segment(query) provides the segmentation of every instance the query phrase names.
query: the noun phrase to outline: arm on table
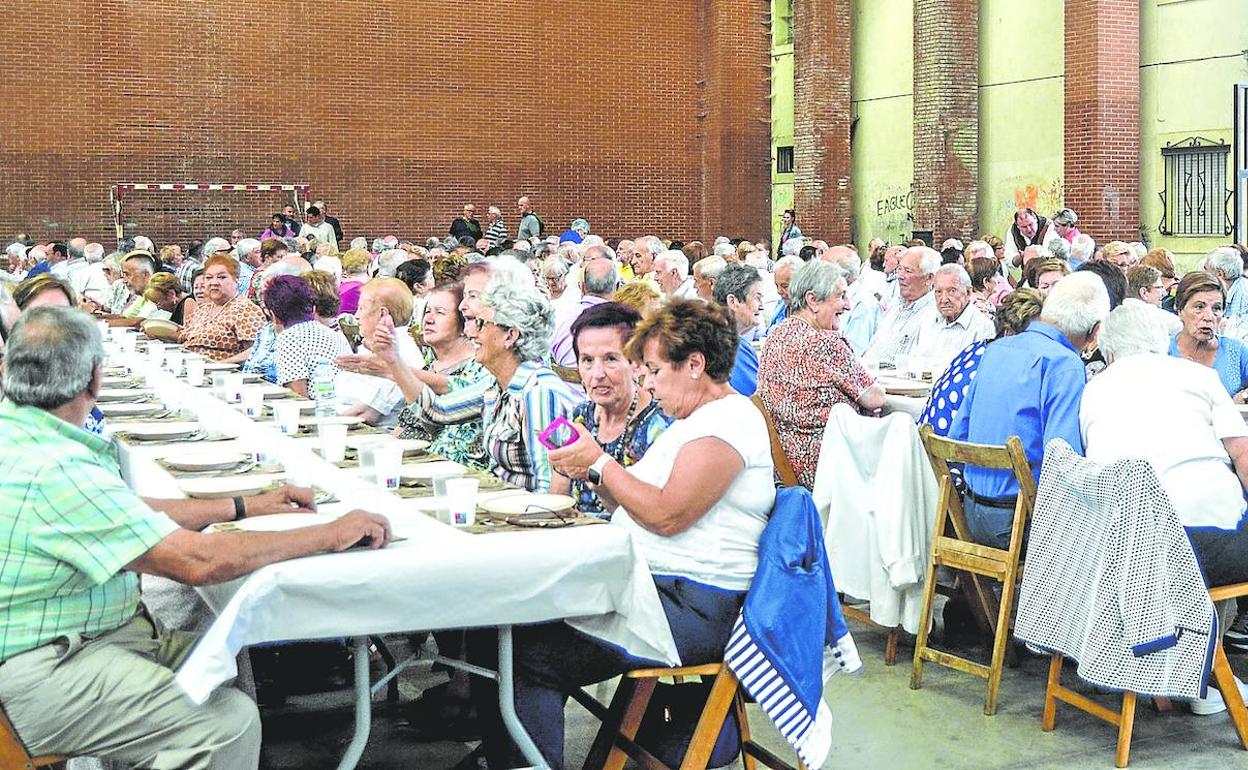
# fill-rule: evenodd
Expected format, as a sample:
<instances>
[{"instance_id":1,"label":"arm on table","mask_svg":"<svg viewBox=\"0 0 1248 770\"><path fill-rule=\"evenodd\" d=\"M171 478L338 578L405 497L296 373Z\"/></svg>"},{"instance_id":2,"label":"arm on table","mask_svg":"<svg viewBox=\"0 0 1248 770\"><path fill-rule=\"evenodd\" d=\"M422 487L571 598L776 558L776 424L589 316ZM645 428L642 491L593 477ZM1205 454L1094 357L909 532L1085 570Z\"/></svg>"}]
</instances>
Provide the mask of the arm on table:
<instances>
[{"instance_id":1,"label":"arm on table","mask_svg":"<svg viewBox=\"0 0 1248 770\"><path fill-rule=\"evenodd\" d=\"M232 521L236 518L232 499L165 499L143 498L144 502L153 509L164 513L180 526L188 529L199 530L214 523ZM314 512L316 508L313 489L294 486L287 484L269 492L243 498L245 515L252 516L297 512Z\"/></svg>"}]
</instances>

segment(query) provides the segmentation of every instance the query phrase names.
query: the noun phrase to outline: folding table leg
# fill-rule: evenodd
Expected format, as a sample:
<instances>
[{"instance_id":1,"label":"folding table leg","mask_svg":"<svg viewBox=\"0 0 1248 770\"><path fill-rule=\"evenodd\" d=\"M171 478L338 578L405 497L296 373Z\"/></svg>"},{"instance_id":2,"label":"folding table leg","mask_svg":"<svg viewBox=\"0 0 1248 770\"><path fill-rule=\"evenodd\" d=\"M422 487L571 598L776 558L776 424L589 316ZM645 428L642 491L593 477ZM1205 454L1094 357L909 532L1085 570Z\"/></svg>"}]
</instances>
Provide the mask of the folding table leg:
<instances>
[{"instance_id":1,"label":"folding table leg","mask_svg":"<svg viewBox=\"0 0 1248 770\"><path fill-rule=\"evenodd\" d=\"M549 770L549 766L528 734L516 713L514 695L513 642L511 626L499 626L498 631L498 692L501 717L507 730L531 767L541 770Z\"/></svg>"},{"instance_id":2,"label":"folding table leg","mask_svg":"<svg viewBox=\"0 0 1248 770\"><path fill-rule=\"evenodd\" d=\"M355 707L355 732L338 766L338 770L354 770L360 759L368 740L371 728L371 688L369 676L369 638L365 636L352 639L354 659L355 689L356 700Z\"/></svg>"}]
</instances>

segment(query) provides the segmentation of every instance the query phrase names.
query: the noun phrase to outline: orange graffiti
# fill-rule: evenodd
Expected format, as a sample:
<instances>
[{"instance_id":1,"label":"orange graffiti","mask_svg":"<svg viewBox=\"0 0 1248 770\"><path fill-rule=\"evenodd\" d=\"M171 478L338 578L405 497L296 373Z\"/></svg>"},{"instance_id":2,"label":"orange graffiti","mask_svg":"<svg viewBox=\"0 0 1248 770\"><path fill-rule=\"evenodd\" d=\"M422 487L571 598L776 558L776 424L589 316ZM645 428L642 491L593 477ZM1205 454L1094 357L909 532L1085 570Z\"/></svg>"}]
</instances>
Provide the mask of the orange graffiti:
<instances>
[{"instance_id":1,"label":"orange graffiti","mask_svg":"<svg viewBox=\"0 0 1248 770\"><path fill-rule=\"evenodd\" d=\"M1038 186L1034 184L1028 184L1023 188L1014 190L1015 203L1018 208L1029 208L1035 210L1039 194Z\"/></svg>"}]
</instances>

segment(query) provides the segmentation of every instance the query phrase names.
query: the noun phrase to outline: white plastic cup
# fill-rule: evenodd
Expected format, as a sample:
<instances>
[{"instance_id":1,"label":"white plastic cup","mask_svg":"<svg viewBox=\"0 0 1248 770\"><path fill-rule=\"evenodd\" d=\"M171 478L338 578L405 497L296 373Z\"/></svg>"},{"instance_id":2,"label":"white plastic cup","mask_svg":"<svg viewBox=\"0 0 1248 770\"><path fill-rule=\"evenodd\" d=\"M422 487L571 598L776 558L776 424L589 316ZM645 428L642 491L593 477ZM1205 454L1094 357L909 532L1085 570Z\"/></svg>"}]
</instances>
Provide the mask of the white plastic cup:
<instances>
[{"instance_id":1,"label":"white plastic cup","mask_svg":"<svg viewBox=\"0 0 1248 770\"><path fill-rule=\"evenodd\" d=\"M382 440L375 441L366 441L357 445L357 453L360 479L367 483L375 483L375 451L379 446L383 446L386 442Z\"/></svg>"},{"instance_id":2,"label":"white plastic cup","mask_svg":"<svg viewBox=\"0 0 1248 770\"><path fill-rule=\"evenodd\" d=\"M123 329L121 334L115 335L114 338L123 354L131 354L136 351L137 341L137 337ZM114 332L119 331L115 327Z\"/></svg>"},{"instance_id":3,"label":"white plastic cup","mask_svg":"<svg viewBox=\"0 0 1248 770\"><path fill-rule=\"evenodd\" d=\"M154 366L158 367L162 366L164 359L164 342L157 340L149 340L147 344L147 352L149 360Z\"/></svg>"},{"instance_id":4,"label":"white plastic cup","mask_svg":"<svg viewBox=\"0 0 1248 770\"><path fill-rule=\"evenodd\" d=\"M375 483L383 489L394 490L399 487L400 475L403 454L401 444L375 446L373 452L373 464Z\"/></svg>"},{"instance_id":5,"label":"white plastic cup","mask_svg":"<svg viewBox=\"0 0 1248 770\"><path fill-rule=\"evenodd\" d=\"M166 351L164 355L166 369L175 377L180 377L185 358L184 352L177 348L173 348Z\"/></svg>"},{"instance_id":6,"label":"white plastic cup","mask_svg":"<svg viewBox=\"0 0 1248 770\"><path fill-rule=\"evenodd\" d=\"M213 371L211 374L211 382L212 394L218 398L224 399L227 386L226 378L227 372L221 371Z\"/></svg>"},{"instance_id":7,"label":"white plastic cup","mask_svg":"<svg viewBox=\"0 0 1248 770\"><path fill-rule=\"evenodd\" d=\"M479 479L472 477L460 477L462 478L447 479L445 483L446 493L446 503L451 524L455 526L470 526L475 524L477 497L479 486Z\"/></svg>"},{"instance_id":8,"label":"white plastic cup","mask_svg":"<svg viewBox=\"0 0 1248 770\"><path fill-rule=\"evenodd\" d=\"M318 432L322 457L327 461L333 463L341 462L345 459L346 439L348 426L344 423L324 423L318 426Z\"/></svg>"},{"instance_id":9,"label":"white plastic cup","mask_svg":"<svg viewBox=\"0 0 1248 770\"><path fill-rule=\"evenodd\" d=\"M189 385L194 387L198 387L202 385L204 380L206 363L205 358L198 356L186 356L185 361L186 379Z\"/></svg>"},{"instance_id":10,"label":"white plastic cup","mask_svg":"<svg viewBox=\"0 0 1248 770\"><path fill-rule=\"evenodd\" d=\"M237 372L227 372L225 376L224 387L224 400L231 404L240 403L242 399L243 387L243 377L241 373Z\"/></svg>"},{"instance_id":11,"label":"white plastic cup","mask_svg":"<svg viewBox=\"0 0 1248 770\"><path fill-rule=\"evenodd\" d=\"M431 479L433 491L438 504L434 511L438 518L445 523L452 523L447 502L447 490L446 485L448 481L456 479L463 478L463 474L457 473L449 473L435 476Z\"/></svg>"},{"instance_id":12,"label":"white plastic cup","mask_svg":"<svg viewBox=\"0 0 1248 770\"><path fill-rule=\"evenodd\" d=\"M280 432L285 435L292 436L296 435L299 430L300 406L298 402L287 400L281 400L273 403L274 420Z\"/></svg>"},{"instance_id":13,"label":"white plastic cup","mask_svg":"<svg viewBox=\"0 0 1248 770\"><path fill-rule=\"evenodd\" d=\"M263 408L263 392L259 387L243 388L241 394L241 403L243 412L247 417L255 419L259 418L262 414Z\"/></svg>"}]
</instances>

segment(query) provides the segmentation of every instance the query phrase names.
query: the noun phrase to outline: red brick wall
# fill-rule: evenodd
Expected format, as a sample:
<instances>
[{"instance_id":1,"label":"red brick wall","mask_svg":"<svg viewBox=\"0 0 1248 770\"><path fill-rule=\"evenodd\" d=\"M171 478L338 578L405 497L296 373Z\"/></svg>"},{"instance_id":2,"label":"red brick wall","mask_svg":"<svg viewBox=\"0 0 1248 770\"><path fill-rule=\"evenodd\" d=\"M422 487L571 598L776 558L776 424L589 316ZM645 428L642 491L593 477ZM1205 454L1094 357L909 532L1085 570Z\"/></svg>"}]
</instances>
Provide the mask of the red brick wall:
<instances>
[{"instance_id":1,"label":"red brick wall","mask_svg":"<svg viewBox=\"0 0 1248 770\"><path fill-rule=\"evenodd\" d=\"M805 234L834 243L849 242L851 212L850 99L851 31L850 24L851 0L794 0L794 201L800 227Z\"/></svg>"},{"instance_id":2,"label":"red brick wall","mask_svg":"<svg viewBox=\"0 0 1248 770\"><path fill-rule=\"evenodd\" d=\"M766 0L655 3L648 0L497 0L468 4L446 0L350 0L322 5L276 0L169 3L150 0L10 0L0 4L1 28L33 31L0 67L0 238L22 229L39 238L81 233L109 242L108 186L115 182L306 182L329 202L351 236L442 234L465 201L500 205L514 234L516 197L528 193L551 231L559 232L577 215L606 236L651 232L685 239L727 232L762 235L768 220L767 54L770 35L760 20ZM137 196L127 218L157 242L222 234L238 223L257 233L285 196ZM144 211L151 204L186 212Z\"/></svg>"},{"instance_id":3,"label":"red brick wall","mask_svg":"<svg viewBox=\"0 0 1248 770\"><path fill-rule=\"evenodd\" d=\"M1064 147L1065 203L1079 212L1079 228L1101 243L1114 239L1136 240L1140 237L1139 186L1139 0L1065 0L1065 92Z\"/></svg>"},{"instance_id":4,"label":"red brick wall","mask_svg":"<svg viewBox=\"0 0 1248 770\"><path fill-rule=\"evenodd\" d=\"M932 230L937 245L947 237L973 238L978 231L977 193L978 171L978 0L914 0L914 156L915 230Z\"/></svg>"}]
</instances>

